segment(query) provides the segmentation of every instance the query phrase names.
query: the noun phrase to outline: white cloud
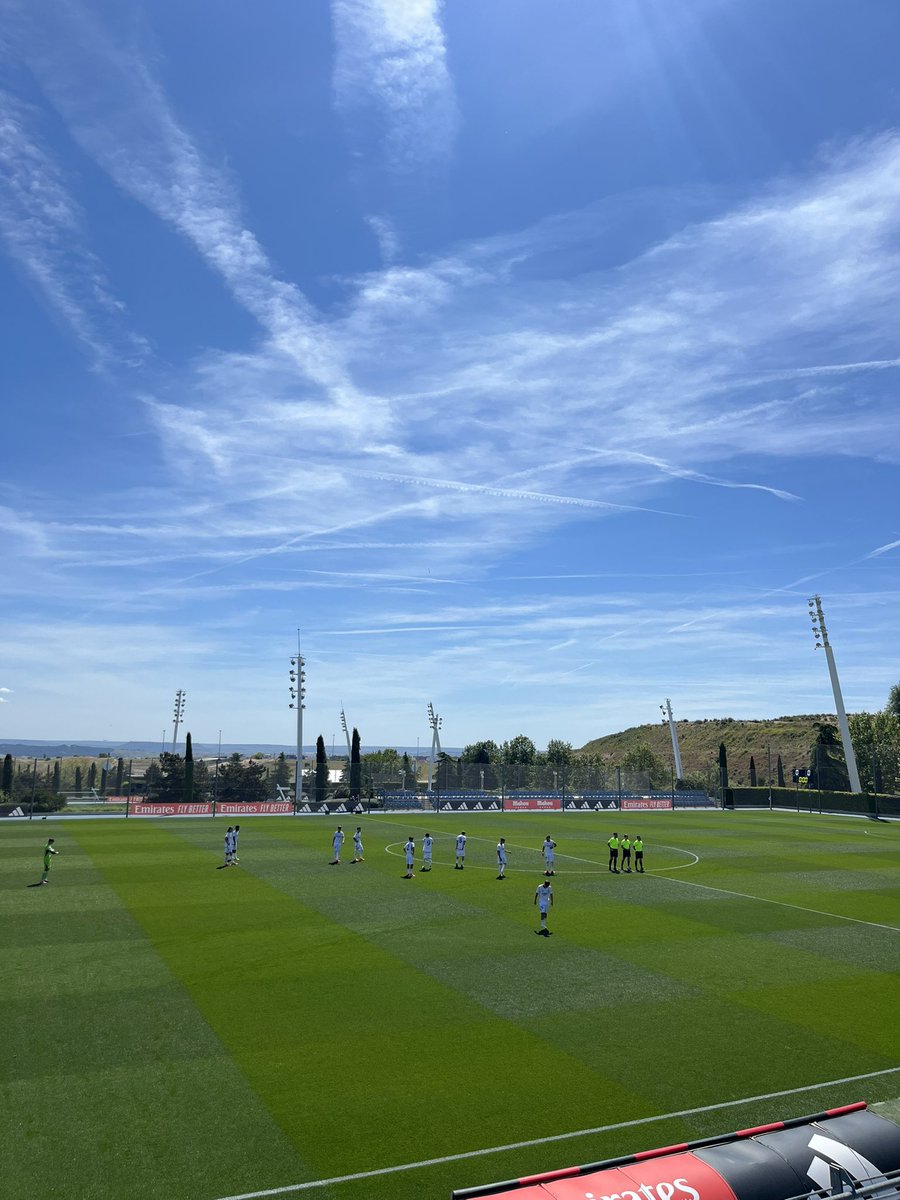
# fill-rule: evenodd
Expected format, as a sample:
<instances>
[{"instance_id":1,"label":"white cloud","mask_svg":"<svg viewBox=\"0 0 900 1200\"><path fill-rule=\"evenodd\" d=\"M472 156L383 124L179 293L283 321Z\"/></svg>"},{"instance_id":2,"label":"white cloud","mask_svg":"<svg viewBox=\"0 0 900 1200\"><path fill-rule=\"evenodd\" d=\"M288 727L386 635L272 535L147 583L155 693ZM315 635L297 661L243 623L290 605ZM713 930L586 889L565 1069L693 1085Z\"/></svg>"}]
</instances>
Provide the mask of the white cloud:
<instances>
[{"instance_id":1,"label":"white cloud","mask_svg":"<svg viewBox=\"0 0 900 1200\"><path fill-rule=\"evenodd\" d=\"M53 311L101 363L117 362L135 366L147 353L147 343L126 329L122 302L116 298L103 266L89 247L84 213L67 185L64 174L36 132L37 112L5 90L0 88L0 234L8 252Z\"/></svg>"},{"instance_id":2,"label":"white cloud","mask_svg":"<svg viewBox=\"0 0 900 1200\"><path fill-rule=\"evenodd\" d=\"M338 106L353 126L359 123L367 130L373 109L379 113L386 158L391 168L405 173L443 164L451 152L459 119L441 22L442 0L331 0L337 50L334 83Z\"/></svg>"}]
</instances>

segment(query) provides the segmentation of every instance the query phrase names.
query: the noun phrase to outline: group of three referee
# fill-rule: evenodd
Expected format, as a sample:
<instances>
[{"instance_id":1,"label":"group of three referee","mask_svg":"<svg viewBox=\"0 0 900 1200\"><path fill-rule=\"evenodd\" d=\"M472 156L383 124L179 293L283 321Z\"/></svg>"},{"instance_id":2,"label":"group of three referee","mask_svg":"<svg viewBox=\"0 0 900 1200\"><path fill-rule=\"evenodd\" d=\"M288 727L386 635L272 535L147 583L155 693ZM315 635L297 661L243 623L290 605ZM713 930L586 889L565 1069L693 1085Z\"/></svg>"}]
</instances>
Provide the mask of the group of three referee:
<instances>
[{"instance_id":1,"label":"group of three referee","mask_svg":"<svg viewBox=\"0 0 900 1200\"><path fill-rule=\"evenodd\" d=\"M636 834L633 840L629 838L627 834L623 834L621 840L615 831L608 840L609 854L608 870L612 873L632 873L632 850L634 854L634 873L644 873L644 845L640 835ZM620 848L622 856L621 871L619 867L619 858Z\"/></svg>"}]
</instances>

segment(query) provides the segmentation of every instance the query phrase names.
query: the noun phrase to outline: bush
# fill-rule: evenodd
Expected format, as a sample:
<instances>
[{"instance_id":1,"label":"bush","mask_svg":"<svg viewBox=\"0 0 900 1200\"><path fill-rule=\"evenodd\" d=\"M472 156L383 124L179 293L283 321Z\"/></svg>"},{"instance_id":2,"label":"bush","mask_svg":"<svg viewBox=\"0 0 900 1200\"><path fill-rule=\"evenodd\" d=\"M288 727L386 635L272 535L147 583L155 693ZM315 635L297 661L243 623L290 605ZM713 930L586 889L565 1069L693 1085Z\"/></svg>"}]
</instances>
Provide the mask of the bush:
<instances>
[{"instance_id":1,"label":"bush","mask_svg":"<svg viewBox=\"0 0 900 1200\"><path fill-rule=\"evenodd\" d=\"M33 812L55 812L65 808L65 800L63 796L44 789L36 789L34 796ZM21 800L22 807L28 810L32 809L30 796Z\"/></svg>"}]
</instances>

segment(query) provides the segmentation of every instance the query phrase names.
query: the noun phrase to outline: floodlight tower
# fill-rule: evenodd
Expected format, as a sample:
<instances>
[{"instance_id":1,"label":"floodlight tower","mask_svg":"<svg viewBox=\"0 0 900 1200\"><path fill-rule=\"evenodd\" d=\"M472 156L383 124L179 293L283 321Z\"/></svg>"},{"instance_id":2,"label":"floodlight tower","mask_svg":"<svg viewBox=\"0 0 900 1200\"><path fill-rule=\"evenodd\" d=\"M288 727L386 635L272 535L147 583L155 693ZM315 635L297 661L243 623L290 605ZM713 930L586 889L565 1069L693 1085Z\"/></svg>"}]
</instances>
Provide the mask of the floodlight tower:
<instances>
[{"instance_id":1,"label":"floodlight tower","mask_svg":"<svg viewBox=\"0 0 900 1200\"><path fill-rule=\"evenodd\" d=\"M428 702L427 709L429 725L432 731L432 743L430 756L427 791L431 793L433 786L433 780L436 757L441 750L439 731L442 724L442 718L435 712L432 702Z\"/></svg>"},{"instance_id":2,"label":"floodlight tower","mask_svg":"<svg viewBox=\"0 0 900 1200\"><path fill-rule=\"evenodd\" d=\"M676 778L680 783L683 779L683 771L676 726L674 721L670 699L666 698L664 705L660 705L660 710L663 714L663 722L668 724L671 737L676 774Z\"/></svg>"},{"instance_id":3,"label":"floodlight tower","mask_svg":"<svg viewBox=\"0 0 900 1200\"><path fill-rule=\"evenodd\" d=\"M173 718L174 724L174 728L172 746L172 754L176 753L178 738L178 732L179 726L183 718L186 699L186 694L183 689L179 689L176 693L175 697Z\"/></svg>"},{"instance_id":4,"label":"floodlight tower","mask_svg":"<svg viewBox=\"0 0 900 1200\"><path fill-rule=\"evenodd\" d=\"M345 736L347 747L348 761L352 758L351 741L351 737L346 719L343 703L341 701L341 707L340 716L341 726Z\"/></svg>"},{"instance_id":5,"label":"floodlight tower","mask_svg":"<svg viewBox=\"0 0 900 1200\"><path fill-rule=\"evenodd\" d=\"M815 644L816 648L824 648L832 686L839 728L852 792L858 793L862 791L853 747L833 653L829 640L820 596L818 594L808 600L809 613L812 623L812 630L816 640Z\"/></svg>"},{"instance_id":6,"label":"floodlight tower","mask_svg":"<svg viewBox=\"0 0 900 1200\"><path fill-rule=\"evenodd\" d=\"M305 660L300 653L300 635L298 629L298 653L290 659L290 691L291 701L289 707L296 710L297 720L297 733L295 792L295 811L302 802L303 737L303 715L306 691Z\"/></svg>"}]
</instances>

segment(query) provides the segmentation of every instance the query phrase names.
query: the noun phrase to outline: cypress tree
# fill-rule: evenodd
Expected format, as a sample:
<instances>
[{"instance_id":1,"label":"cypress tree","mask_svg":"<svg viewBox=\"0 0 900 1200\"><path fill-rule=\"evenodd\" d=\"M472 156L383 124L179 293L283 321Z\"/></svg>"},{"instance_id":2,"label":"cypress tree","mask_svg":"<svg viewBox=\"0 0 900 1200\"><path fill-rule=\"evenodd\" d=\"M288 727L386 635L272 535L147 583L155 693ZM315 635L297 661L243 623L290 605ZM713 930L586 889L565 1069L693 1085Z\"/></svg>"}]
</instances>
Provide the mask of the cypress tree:
<instances>
[{"instance_id":1,"label":"cypress tree","mask_svg":"<svg viewBox=\"0 0 900 1200\"><path fill-rule=\"evenodd\" d=\"M724 741L719 748L719 765L720 785L724 793L728 786L728 776L727 753Z\"/></svg>"},{"instance_id":2,"label":"cypress tree","mask_svg":"<svg viewBox=\"0 0 900 1200\"><path fill-rule=\"evenodd\" d=\"M785 787L785 780L783 763L780 753L777 758L777 785L780 789Z\"/></svg>"},{"instance_id":3,"label":"cypress tree","mask_svg":"<svg viewBox=\"0 0 900 1200\"><path fill-rule=\"evenodd\" d=\"M61 760L56 758L53 768L53 774L51 786L51 791L55 794L59 794L61 783Z\"/></svg>"},{"instance_id":4,"label":"cypress tree","mask_svg":"<svg viewBox=\"0 0 900 1200\"><path fill-rule=\"evenodd\" d=\"M81 765L75 767L75 791L80 793L83 789L83 773Z\"/></svg>"},{"instance_id":5,"label":"cypress tree","mask_svg":"<svg viewBox=\"0 0 900 1200\"><path fill-rule=\"evenodd\" d=\"M755 788L757 785L757 772L754 757L752 754L750 758L749 771L750 786Z\"/></svg>"},{"instance_id":6,"label":"cypress tree","mask_svg":"<svg viewBox=\"0 0 900 1200\"><path fill-rule=\"evenodd\" d=\"M319 734L316 744L315 798L317 805L325 802L327 787L327 775L328 769L324 738Z\"/></svg>"},{"instance_id":7,"label":"cypress tree","mask_svg":"<svg viewBox=\"0 0 900 1200\"><path fill-rule=\"evenodd\" d=\"M192 749L192 740L190 732L186 732L184 763L184 800L189 803L192 801L194 788L194 763Z\"/></svg>"},{"instance_id":8,"label":"cypress tree","mask_svg":"<svg viewBox=\"0 0 900 1200\"><path fill-rule=\"evenodd\" d=\"M124 777L124 759L120 756L117 761L116 777L115 782L115 795L122 796Z\"/></svg>"},{"instance_id":9,"label":"cypress tree","mask_svg":"<svg viewBox=\"0 0 900 1200\"><path fill-rule=\"evenodd\" d=\"M349 785L350 798L355 801L359 801L361 786L361 759L360 736L356 727L352 730Z\"/></svg>"},{"instance_id":10,"label":"cypress tree","mask_svg":"<svg viewBox=\"0 0 900 1200\"><path fill-rule=\"evenodd\" d=\"M12 795L13 779L13 760L11 754L8 753L4 756L2 770L2 779L0 779L0 790L8 796Z\"/></svg>"}]
</instances>

